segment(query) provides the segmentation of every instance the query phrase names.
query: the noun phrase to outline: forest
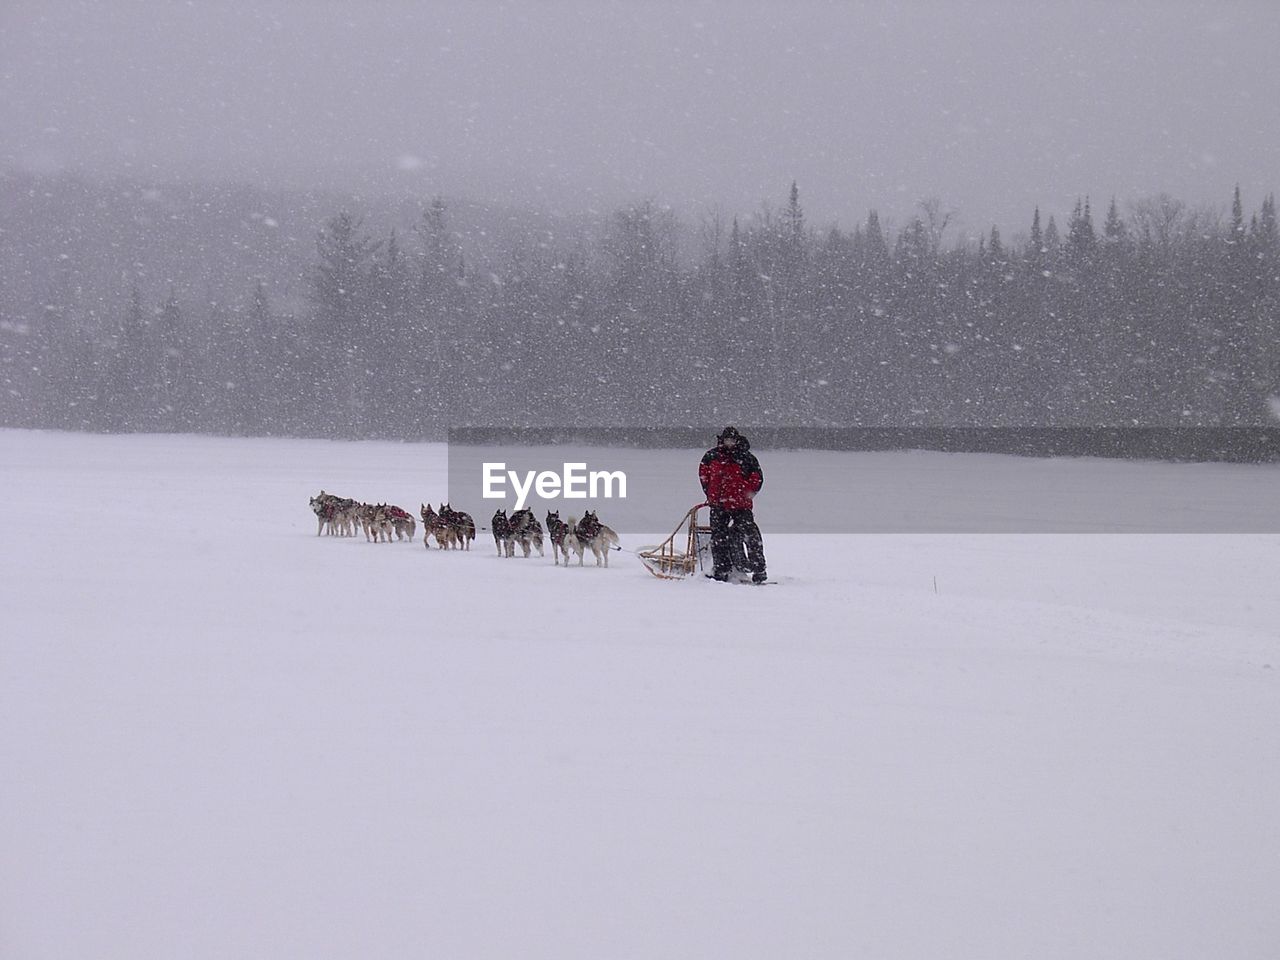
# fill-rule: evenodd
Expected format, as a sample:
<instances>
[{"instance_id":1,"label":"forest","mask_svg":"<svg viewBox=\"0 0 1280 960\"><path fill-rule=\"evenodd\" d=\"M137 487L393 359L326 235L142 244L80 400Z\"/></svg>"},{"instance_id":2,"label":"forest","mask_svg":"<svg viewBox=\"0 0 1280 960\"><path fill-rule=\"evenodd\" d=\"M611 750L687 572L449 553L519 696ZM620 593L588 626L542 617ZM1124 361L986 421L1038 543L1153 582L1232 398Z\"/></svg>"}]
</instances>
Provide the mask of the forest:
<instances>
[{"instance_id":1,"label":"forest","mask_svg":"<svg viewBox=\"0 0 1280 960\"><path fill-rule=\"evenodd\" d=\"M277 237L272 255L247 232L273 220L255 212L259 199L193 192L168 215L156 215L151 194L9 176L0 181L7 212L0 214L0 425L57 429L418 440L443 437L451 426L687 427L728 422L814 428L1254 428L1274 424L1267 401L1280 391L1280 243L1273 195L1247 211L1237 187L1227 212L1193 209L1166 194L1096 210L1083 196L1063 223L1029 209L1026 232L1006 243L995 226L975 240L958 238L942 202L926 199L901 226L889 228L873 210L852 229L816 225L794 183L780 202L745 218L711 214L690 225L653 200L551 226L495 217L481 230L471 207L431 197L371 220L354 204L321 213L319 199L294 216L291 254Z\"/></svg>"}]
</instances>

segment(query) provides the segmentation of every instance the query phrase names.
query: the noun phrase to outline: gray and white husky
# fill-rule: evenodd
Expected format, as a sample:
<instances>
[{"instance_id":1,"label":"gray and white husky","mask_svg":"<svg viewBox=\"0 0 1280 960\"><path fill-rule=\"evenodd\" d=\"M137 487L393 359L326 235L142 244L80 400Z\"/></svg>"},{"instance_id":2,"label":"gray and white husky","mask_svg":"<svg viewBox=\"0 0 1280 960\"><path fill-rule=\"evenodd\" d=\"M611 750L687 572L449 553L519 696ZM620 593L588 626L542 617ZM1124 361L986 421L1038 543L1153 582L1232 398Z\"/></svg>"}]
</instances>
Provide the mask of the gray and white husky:
<instances>
[{"instance_id":1,"label":"gray and white husky","mask_svg":"<svg viewBox=\"0 0 1280 960\"><path fill-rule=\"evenodd\" d=\"M608 555L611 548L619 546L620 541L615 531L600 522L596 513L588 510L580 522L570 515L568 519L564 542L567 569L569 550L577 554L580 566L584 565L584 552L589 548L595 557L596 565L608 568Z\"/></svg>"},{"instance_id":2,"label":"gray and white husky","mask_svg":"<svg viewBox=\"0 0 1280 960\"><path fill-rule=\"evenodd\" d=\"M347 536L354 536L362 505L351 499L329 494L322 490L317 496L310 498L310 505L318 520L317 536L327 531L330 535Z\"/></svg>"},{"instance_id":3,"label":"gray and white husky","mask_svg":"<svg viewBox=\"0 0 1280 960\"><path fill-rule=\"evenodd\" d=\"M367 539L372 542L390 542L394 539L403 540L413 540L416 524L409 514L398 506L386 504L365 504L360 507L360 523L365 532Z\"/></svg>"},{"instance_id":4,"label":"gray and white husky","mask_svg":"<svg viewBox=\"0 0 1280 960\"><path fill-rule=\"evenodd\" d=\"M416 533L416 521L407 511L396 505L385 504L381 505L383 514L393 530L398 541L413 541Z\"/></svg>"},{"instance_id":5,"label":"gray and white husky","mask_svg":"<svg viewBox=\"0 0 1280 960\"><path fill-rule=\"evenodd\" d=\"M392 525L383 505L379 504L364 504L361 509L361 524L369 541L374 542L392 542Z\"/></svg>"}]
</instances>

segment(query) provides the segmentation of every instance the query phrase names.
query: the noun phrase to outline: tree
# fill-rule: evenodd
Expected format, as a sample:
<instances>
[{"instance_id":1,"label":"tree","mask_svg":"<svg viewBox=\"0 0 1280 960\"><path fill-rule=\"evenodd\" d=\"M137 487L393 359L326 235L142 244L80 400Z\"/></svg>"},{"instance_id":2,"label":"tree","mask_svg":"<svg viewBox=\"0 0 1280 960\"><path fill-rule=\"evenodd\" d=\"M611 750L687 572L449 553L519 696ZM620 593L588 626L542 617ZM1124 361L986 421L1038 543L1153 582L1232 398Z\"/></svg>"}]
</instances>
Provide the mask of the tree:
<instances>
[{"instance_id":1,"label":"tree","mask_svg":"<svg viewBox=\"0 0 1280 960\"><path fill-rule=\"evenodd\" d=\"M423 213L417 232L421 250L416 301L408 311L407 339L410 344L411 368L407 388L410 406L428 423L427 430L451 426L464 411L470 412L463 397L465 386L484 374L486 351L492 351L492 344L478 344L470 350L463 348L467 341L474 342L479 332L467 310L467 294L471 289L460 244L449 227L446 202L437 195Z\"/></svg>"},{"instance_id":2,"label":"tree","mask_svg":"<svg viewBox=\"0 0 1280 960\"><path fill-rule=\"evenodd\" d=\"M1047 260L1051 262L1056 260L1061 250L1061 242L1059 232L1054 218L1051 214L1046 228L1043 241L1043 249Z\"/></svg>"},{"instance_id":3,"label":"tree","mask_svg":"<svg viewBox=\"0 0 1280 960\"><path fill-rule=\"evenodd\" d=\"M155 422L156 429L171 431L188 431L194 426L199 393L196 382L195 343L186 325L173 287L158 314L155 327L157 366L155 391L157 408Z\"/></svg>"},{"instance_id":4,"label":"tree","mask_svg":"<svg viewBox=\"0 0 1280 960\"><path fill-rule=\"evenodd\" d=\"M1262 325L1259 315L1259 303L1262 292L1257 282L1257 249L1246 230L1240 189L1237 184L1234 190L1229 231L1225 244L1226 252L1225 281L1221 289L1221 371L1226 384L1223 419L1226 425L1241 426L1256 423L1262 414L1265 349L1262 340Z\"/></svg>"},{"instance_id":5,"label":"tree","mask_svg":"<svg viewBox=\"0 0 1280 960\"><path fill-rule=\"evenodd\" d=\"M1280 231L1277 226L1277 216L1274 193L1265 199L1262 205L1260 219L1258 220L1257 245L1264 253L1274 254L1280 241Z\"/></svg>"},{"instance_id":6,"label":"tree","mask_svg":"<svg viewBox=\"0 0 1280 960\"><path fill-rule=\"evenodd\" d=\"M864 240L865 264L874 274L882 271L888 264L890 260L888 245L882 230L877 210L870 210L868 215L864 232Z\"/></svg>"},{"instance_id":7,"label":"tree","mask_svg":"<svg viewBox=\"0 0 1280 960\"><path fill-rule=\"evenodd\" d=\"M986 250L987 259L993 264L1001 265L1006 262L1006 254L997 225L993 225L990 232L989 239Z\"/></svg>"},{"instance_id":8,"label":"tree","mask_svg":"<svg viewBox=\"0 0 1280 960\"><path fill-rule=\"evenodd\" d=\"M935 258L940 255L944 235L954 215L954 211L943 211L941 199L933 196L920 201L919 205L924 215L923 224L928 242L929 255Z\"/></svg>"},{"instance_id":9,"label":"tree","mask_svg":"<svg viewBox=\"0 0 1280 960\"><path fill-rule=\"evenodd\" d=\"M793 181L790 188L787 205L780 224L775 270L779 309L783 317L789 319L804 309L803 301L807 292L806 275L808 248L804 214L800 204L797 184Z\"/></svg>"},{"instance_id":10,"label":"tree","mask_svg":"<svg viewBox=\"0 0 1280 960\"><path fill-rule=\"evenodd\" d=\"M250 435L279 432L281 425L279 421L282 405L282 388L288 375L288 364L281 361L280 348L266 284L260 279L254 286L251 301L243 327L245 353L241 374L244 386L242 392L244 402L240 409L238 418Z\"/></svg>"},{"instance_id":11,"label":"tree","mask_svg":"<svg viewBox=\"0 0 1280 960\"><path fill-rule=\"evenodd\" d=\"M1089 199L1087 197L1082 201L1078 199L1069 220L1067 246L1073 263L1079 266L1089 265L1093 258L1097 241L1091 215Z\"/></svg>"},{"instance_id":12,"label":"tree","mask_svg":"<svg viewBox=\"0 0 1280 960\"><path fill-rule=\"evenodd\" d=\"M1114 245L1126 241L1128 237L1128 229L1118 213L1116 198L1112 196L1104 225L1104 237L1107 243Z\"/></svg>"},{"instance_id":13,"label":"tree","mask_svg":"<svg viewBox=\"0 0 1280 960\"><path fill-rule=\"evenodd\" d=\"M415 410L411 389L415 343L411 334L412 284L408 260L402 253L396 231L392 230L380 256L376 257L370 267L369 292L365 309L363 368L367 382L365 401L372 411L365 435L394 437L407 435L421 412Z\"/></svg>"},{"instance_id":14,"label":"tree","mask_svg":"<svg viewBox=\"0 0 1280 960\"><path fill-rule=\"evenodd\" d=\"M1237 183L1234 190L1231 214L1231 223L1230 232L1226 242L1228 246L1237 249L1244 249L1247 239L1240 188Z\"/></svg>"},{"instance_id":15,"label":"tree","mask_svg":"<svg viewBox=\"0 0 1280 960\"><path fill-rule=\"evenodd\" d=\"M325 360L322 396L340 435L360 436L371 413L365 409L366 375L362 366L367 334L364 318L368 300L368 284L371 261L382 245L361 233L361 223L345 211L330 219L316 240L319 259L311 278L311 296L315 308L314 329L318 348Z\"/></svg>"},{"instance_id":16,"label":"tree","mask_svg":"<svg viewBox=\"0 0 1280 960\"><path fill-rule=\"evenodd\" d=\"M119 432L140 432L155 428L157 399L155 389L158 362L151 323L146 316L140 287L136 281L131 285L129 303L114 340L105 375L101 397L104 408L103 422L108 430Z\"/></svg>"}]
</instances>

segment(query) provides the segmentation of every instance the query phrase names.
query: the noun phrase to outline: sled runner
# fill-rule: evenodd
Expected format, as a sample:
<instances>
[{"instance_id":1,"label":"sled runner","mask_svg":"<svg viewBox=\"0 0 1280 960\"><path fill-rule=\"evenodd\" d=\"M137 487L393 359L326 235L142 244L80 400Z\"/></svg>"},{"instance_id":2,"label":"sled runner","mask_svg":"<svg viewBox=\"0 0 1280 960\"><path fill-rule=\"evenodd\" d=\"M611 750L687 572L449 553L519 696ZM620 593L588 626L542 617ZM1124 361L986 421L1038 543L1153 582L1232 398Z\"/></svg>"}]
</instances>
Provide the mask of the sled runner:
<instances>
[{"instance_id":1,"label":"sled runner","mask_svg":"<svg viewBox=\"0 0 1280 960\"><path fill-rule=\"evenodd\" d=\"M709 566L711 535L710 525L698 523L698 514L708 504L700 503L688 510L671 535L659 545L639 548L637 555L648 571L657 578L676 580L691 576L698 570Z\"/></svg>"}]
</instances>

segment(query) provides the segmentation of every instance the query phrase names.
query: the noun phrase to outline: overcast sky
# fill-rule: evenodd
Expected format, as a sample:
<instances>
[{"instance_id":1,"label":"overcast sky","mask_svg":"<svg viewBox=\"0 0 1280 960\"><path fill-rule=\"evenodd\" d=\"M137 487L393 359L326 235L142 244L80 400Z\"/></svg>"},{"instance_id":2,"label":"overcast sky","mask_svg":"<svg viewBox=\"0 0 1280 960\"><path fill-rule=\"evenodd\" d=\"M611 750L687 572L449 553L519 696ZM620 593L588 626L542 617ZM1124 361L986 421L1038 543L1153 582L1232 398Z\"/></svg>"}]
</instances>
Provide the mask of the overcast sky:
<instances>
[{"instance_id":1,"label":"overcast sky","mask_svg":"<svg viewBox=\"0 0 1280 960\"><path fill-rule=\"evenodd\" d=\"M1237 181L1251 209L1280 185L1280 4L1274 0L1073 3L991 0L875 3L765 2L394 2L390 0L102 0L0 0L0 163L23 168L232 179L261 183L409 190L570 210L653 197L689 215L716 203L729 212L752 212L765 200L780 206L793 179L814 224L852 226L873 206L901 223L921 197L938 196L969 230L998 223L1008 233L1026 230L1034 205L1061 213L1084 193L1101 209L1113 193L1123 202L1165 191L1189 202L1227 206Z\"/></svg>"}]
</instances>

